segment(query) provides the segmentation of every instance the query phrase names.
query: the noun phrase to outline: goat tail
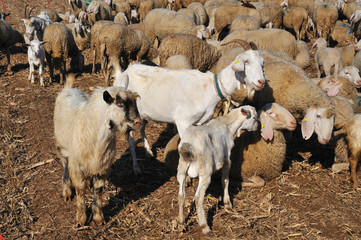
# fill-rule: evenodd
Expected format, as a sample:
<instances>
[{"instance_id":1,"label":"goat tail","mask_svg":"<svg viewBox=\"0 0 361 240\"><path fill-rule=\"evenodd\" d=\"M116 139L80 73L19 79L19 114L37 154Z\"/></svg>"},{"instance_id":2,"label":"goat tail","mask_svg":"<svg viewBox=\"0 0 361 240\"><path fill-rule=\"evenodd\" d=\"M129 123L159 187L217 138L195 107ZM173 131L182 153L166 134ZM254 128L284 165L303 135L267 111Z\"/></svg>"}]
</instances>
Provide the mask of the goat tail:
<instances>
[{"instance_id":1,"label":"goat tail","mask_svg":"<svg viewBox=\"0 0 361 240\"><path fill-rule=\"evenodd\" d=\"M189 161L190 162L194 160L195 159L194 152L194 148L191 144L187 143L182 143L179 149L179 153L185 161Z\"/></svg>"},{"instance_id":2,"label":"goat tail","mask_svg":"<svg viewBox=\"0 0 361 240\"><path fill-rule=\"evenodd\" d=\"M66 80L64 88L73 88L73 87L75 80L75 74L73 73L69 73L68 75L67 73Z\"/></svg>"}]
</instances>

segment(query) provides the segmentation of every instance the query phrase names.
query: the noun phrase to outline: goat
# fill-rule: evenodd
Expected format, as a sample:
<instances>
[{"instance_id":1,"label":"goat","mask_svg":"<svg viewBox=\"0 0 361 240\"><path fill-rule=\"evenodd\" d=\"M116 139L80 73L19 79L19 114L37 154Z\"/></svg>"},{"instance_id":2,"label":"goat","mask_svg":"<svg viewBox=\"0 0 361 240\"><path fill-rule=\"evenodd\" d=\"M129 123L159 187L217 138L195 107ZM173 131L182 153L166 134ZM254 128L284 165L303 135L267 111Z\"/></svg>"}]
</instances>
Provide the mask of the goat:
<instances>
[{"instance_id":1,"label":"goat","mask_svg":"<svg viewBox=\"0 0 361 240\"><path fill-rule=\"evenodd\" d=\"M228 191L229 179L229 172L231 164L230 155L234 144L233 137L236 132L240 132L242 128L249 131L255 131L258 125L256 120L257 114L255 108L250 106L244 106L236 109L233 109L226 115L218 117L209 121L206 125L198 126L190 126L185 131L178 147L180 155L177 173L177 178L179 185L179 192L178 196L179 208L179 222L183 224L184 220L185 186L187 174L192 178L199 177L199 183L194 198L197 210L198 222L201 227L204 234L208 233L210 230L205 217L203 206L204 195L211 181L211 177L212 173L222 168L222 183L224 191L223 203L226 208L232 208Z\"/></svg>"},{"instance_id":2,"label":"goat","mask_svg":"<svg viewBox=\"0 0 361 240\"><path fill-rule=\"evenodd\" d=\"M56 98L54 114L54 129L56 144L58 155L63 166L63 195L66 201L71 195L71 187L74 186L77 197L77 209L76 222L80 225L84 225L86 221L86 207L84 199L85 190L89 181L93 178L94 200L92 208L93 212L93 220L97 223L103 223L103 218L101 196L101 190L105 183L110 172L112 163L116 153L116 132L126 133L140 120L135 104L136 93L132 93L119 87L97 88L91 96L78 89L72 88L75 78L73 74L67 77L66 84L64 88Z\"/></svg>"},{"instance_id":3,"label":"goat","mask_svg":"<svg viewBox=\"0 0 361 240\"><path fill-rule=\"evenodd\" d=\"M220 100L225 98L241 87L241 82L247 88L248 94L253 95L255 90L260 90L264 87L265 81L263 70L263 59L257 51L252 50L250 45L247 41L242 41L245 52L238 55L235 60L218 74L214 74L210 72L203 73L198 70L174 70L137 64L132 65L117 78L114 83L115 86L122 86L131 91L139 92L140 97L137 101L137 105L142 119L173 123L175 123L181 139L186 128L194 124L199 125L203 124L212 117L215 107ZM152 155L148 142L145 137L144 129L147 122L143 121L140 129L146 151ZM135 147L133 139L129 139L129 142L133 160L133 167L136 173L138 170L135 155Z\"/></svg>"},{"instance_id":4,"label":"goat","mask_svg":"<svg viewBox=\"0 0 361 240\"><path fill-rule=\"evenodd\" d=\"M28 52L29 72L29 76L28 78L31 83L34 83L34 66L38 66L39 68L40 84L43 88L45 86L44 83L44 78L43 74L44 68L44 64L45 52L42 46L45 42L35 39L30 41L30 39L26 33L24 37L25 39L25 44L26 44L28 48Z\"/></svg>"}]
</instances>

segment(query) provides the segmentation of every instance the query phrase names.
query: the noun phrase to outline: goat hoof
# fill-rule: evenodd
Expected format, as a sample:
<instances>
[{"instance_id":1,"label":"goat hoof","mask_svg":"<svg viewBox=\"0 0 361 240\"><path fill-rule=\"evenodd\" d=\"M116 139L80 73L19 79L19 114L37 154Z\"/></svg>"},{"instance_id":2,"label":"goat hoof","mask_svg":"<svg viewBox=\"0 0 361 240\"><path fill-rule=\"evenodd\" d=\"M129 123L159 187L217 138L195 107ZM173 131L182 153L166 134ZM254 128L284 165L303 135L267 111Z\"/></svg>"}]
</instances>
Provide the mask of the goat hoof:
<instances>
[{"instance_id":1,"label":"goat hoof","mask_svg":"<svg viewBox=\"0 0 361 240\"><path fill-rule=\"evenodd\" d=\"M202 228L202 232L203 234L207 234L211 231L209 227L210 226L205 226L207 227Z\"/></svg>"}]
</instances>

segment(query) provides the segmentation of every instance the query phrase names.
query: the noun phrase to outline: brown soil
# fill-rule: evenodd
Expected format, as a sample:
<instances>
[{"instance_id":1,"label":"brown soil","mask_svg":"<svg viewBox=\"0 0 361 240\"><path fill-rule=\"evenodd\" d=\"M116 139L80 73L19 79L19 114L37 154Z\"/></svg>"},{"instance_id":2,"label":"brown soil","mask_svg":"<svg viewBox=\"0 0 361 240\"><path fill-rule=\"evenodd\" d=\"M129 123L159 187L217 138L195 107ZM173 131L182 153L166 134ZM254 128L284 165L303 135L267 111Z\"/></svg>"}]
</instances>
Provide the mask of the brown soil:
<instances>
[{"instance_id":1,"label":"brown soil","mask_svg":"<svg viewBox=\"0 0 361 240\"><path fill-rule=\"evenodd\" d=\"M58 83L48 84L45 88L40 87L38 82L32 84L27 80L28 68L26 49L17 44L12 49L13 76L5 76L5 56L1 55L0 80L0 213L0 234L6 239L179 239L361 239L361 200L360 192L353 189L349 179L349 172L334 173L322 165L322 155L310 164L308 152L293 150L289 155L290 167L279 177L270 181L262 188L241 188L240 180L231 179L231 197L233 204L233 210L224 209L221 202L222 190L219 176L215 175L206 195L204 203L212 233L203 236L196 220L196 212L191 202L197 183L187 188L186 223L183 229L177 225L178 204L177 200L178 184L175 177L166 169L163 159L164 147L173 134L173 127L168 129L166 124L149 123L146 131L156 157L151 159L145 159L144 150L139 142L137 152L143 173L139 176L133 176L129 154L124 154L129 144L119 138L119 149L112 170L110 182L104 193L106 223L99 227L92 221L82 228L75 228L75 199L65 203L61 195L61 184L62 168L56 156L53 128L53 113L55 98L62 88ZM104 85L102 75L90 75L90 50L85 50L86 66L85 73L76 79L76 87L90 92L94 87ZM11 13L9 21L15 29L24 30L22 20L25 1L5 1L6 10ZM50 1L50 6L62 13L69 9L66 0L60 2ZM47 7L47 1L34 0L30 3L35 7L36 14ZM306 70L313 78L316 74L315 69L311 67ZM88 205L93 200L90 190L87 195ZM295 143L293 149L304 143Z\"/></svg>"}]
</instances>

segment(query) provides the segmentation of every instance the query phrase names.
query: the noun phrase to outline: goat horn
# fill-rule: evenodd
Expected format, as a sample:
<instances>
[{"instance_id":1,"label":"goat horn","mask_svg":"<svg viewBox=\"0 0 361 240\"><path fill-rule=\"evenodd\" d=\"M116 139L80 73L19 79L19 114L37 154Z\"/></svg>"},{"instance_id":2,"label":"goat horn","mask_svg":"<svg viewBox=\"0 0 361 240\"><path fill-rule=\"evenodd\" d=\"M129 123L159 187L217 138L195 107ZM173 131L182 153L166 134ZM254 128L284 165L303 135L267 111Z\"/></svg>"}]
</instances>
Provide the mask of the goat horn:
<instances>
[{"instance_id":1,"label":"goat horn","mask_svg":"<svg viewBox=\"0 0 361 240\"><path fill-rule=\"evenodd\" d=\"M24 15L24 19L27 19L27 13L26 15L27 9L27 7L30 5L28 4L25 5Z\"/></svg>"},{"instance_id":2,"label":"goat horn","mask_svg":"<svg viewBox=\"0 0 361 240\"><path fill-rule=\"evenodd\" d=\"M138 97L141 98L139 94L135 92L133 92L131 96L132 101L133 100L136 100Z\"/></svg>"},{"instance_id":3,"label":"goat horn","mask_svg":"<svg viewBox=\"0 0 361 240\"><path fill-rule=\"evenodd\" d=\"M221 44L221 46L227 45L231 43L237 43L241 45L244 49L246 51L251 50L252 48L252 46L247 41L240 39L234 39L226 43Z\"/></svg>"}]
</instances>

